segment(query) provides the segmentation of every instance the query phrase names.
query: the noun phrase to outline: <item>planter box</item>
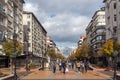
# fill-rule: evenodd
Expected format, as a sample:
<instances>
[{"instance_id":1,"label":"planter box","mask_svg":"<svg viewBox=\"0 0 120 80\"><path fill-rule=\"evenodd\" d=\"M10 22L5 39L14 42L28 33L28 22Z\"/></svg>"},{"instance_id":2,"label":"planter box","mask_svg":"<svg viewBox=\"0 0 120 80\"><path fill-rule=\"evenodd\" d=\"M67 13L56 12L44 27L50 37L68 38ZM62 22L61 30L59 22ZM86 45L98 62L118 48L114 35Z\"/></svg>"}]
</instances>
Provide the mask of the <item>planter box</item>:
<instances>
[{"instance_id":1,"label":"planter box","mask_svg":"<svg viewBox=\"0 0 120 80\"><path fill-rule=\"evenodd\" d=\"M0 78L0 80L13 80L14 74L10 74L10 75L3 77Z\"/></svg>"}]
</instances>

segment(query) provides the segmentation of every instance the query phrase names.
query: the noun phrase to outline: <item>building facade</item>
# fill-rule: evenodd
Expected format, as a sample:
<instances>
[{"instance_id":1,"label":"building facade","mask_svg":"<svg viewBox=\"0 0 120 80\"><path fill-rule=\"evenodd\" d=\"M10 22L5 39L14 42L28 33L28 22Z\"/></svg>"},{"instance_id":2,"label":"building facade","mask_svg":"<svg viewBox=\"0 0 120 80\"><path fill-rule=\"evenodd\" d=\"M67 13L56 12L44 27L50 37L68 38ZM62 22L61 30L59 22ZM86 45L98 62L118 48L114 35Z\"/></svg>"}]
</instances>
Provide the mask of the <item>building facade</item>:
<instances>
[{"instance_id":1,"label":"building facade","mask_svg":"<svg viewBox=\"0 0 120 80\"><path fill-rule=\"evenodd\" d=\"M86 29L86 34L87 40L86 40L91 48L92 52L92 55L95 57L99 57L98 52L101 47L102 47L105 42L105 12L104 8L101 8L101 9L95 12L92 18L92 19L88 25Z\"/></svg>"},{"instance_id":2,"label":"building facade","mask_svg":"<svg viewBox=\"0 0 120 80\"><path fill-rule=\"evenodd\" d=\"M105 10L106 16L105 14L106 24L106 40L110 39L114 37L115 37L117 41L120 41L120 0L103 0L103 1L105 4Z\"/></svg>"},{"instance_id":3,"label":"building facade","mask_svg":"<svg viewBox=\"0 0 120 80\"><path fill-rule=\"evenodd\" d=\"M46 49L47 51L46 44L46 37L47 33L46 31L40 23L39 21L33 13L31 12L24 11L23 14L23 18L24 32L24 54L27 54L31 56L30 58L36 62L39 63L39 60L41 63L41 59L43 62L43 59L46 59ZM27 46L26 44L27 42ZM25 47L26 45L26 49Z\"/></svg>"},{"instance_id":4,"label":"building facade","mask_svg":"<svg viewBox=\"0 0 120 80\"><path fill-rule=\"evenodd\" d=\"M23 27L22 23L23 17L22 15L23 11L23 4L25 3L24 0L0 0L0 55L4 55L5 56L3 60L5 60L5 66L9 64L8 61L8 60L7 56L3 53L2 52L2 44L8 40L11 39L9 40L13 40L13 37L16 33L16 37L17 41L19 41L22 45L23 41Z\"/></svg>"},{"instance_id":5,"label":"building facade","mask_svg":"<svg viewBox=\"0 0 120 80\"><path fill-rule=\"evenodd\" d=\"M86 38L86 36L81 36L78 42L78 46L81 46L83 42Z\"/></svg>"}]
</instances>

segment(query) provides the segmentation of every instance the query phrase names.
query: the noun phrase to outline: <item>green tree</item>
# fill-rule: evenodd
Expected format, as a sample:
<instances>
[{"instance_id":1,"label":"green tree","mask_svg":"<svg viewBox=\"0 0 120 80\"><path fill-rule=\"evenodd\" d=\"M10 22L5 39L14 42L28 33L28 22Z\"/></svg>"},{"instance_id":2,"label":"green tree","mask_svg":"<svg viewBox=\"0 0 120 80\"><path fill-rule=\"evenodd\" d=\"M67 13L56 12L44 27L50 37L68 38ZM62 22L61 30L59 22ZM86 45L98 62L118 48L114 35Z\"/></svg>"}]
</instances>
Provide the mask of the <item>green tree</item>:
<instances>
[{"instance_id":1,"label":"green tree","mask_svg":"<svg viewBox=\"0 0 120 80\"><path fill-rule=\"evenodd\" d=\"M48 55L51 59L55 59L56 57L55 49L53 48L48 48L47 51Z\"/></svg>"},{"instance_id":2,"label":"green tree","mask_svg":"<svg viewBox=\"0 0 120 80\"><path fill-rule=\"evenodd\" d=\"M83 42L82 46L81 47L80 53L80 57L84 58L88 58L89 56L89 47L87 42Z\"/></svg>"},{"instance_id":3,"label":"green tree","mask_svg":"<svg viewBox=\"0 0 120 80\"><path fill-rule=\"evenodd\" d=\"M23 47L21 43L17 41L15 43L15 47L14 44L13 40L9 40L3 44L3 48L2 52L6 54L7 55L12 57L15 53L17 53L17 55L20 55L22 52ZM16 52L15 52L15 51L16 51Z\"/></svg>"},{"instance_id":4,"label":"green tree","mask_svg":"<svg viewBox=\"0 0 120 80\"><path fill-rule=\"evenodd\" d=\"M56 57L62 60L66 59L65 58L61 53L57 53L56 56Z\"/></svg>"},{"instance_id":5,"label":"green tree","mask_svg":"<svg viewBox=\"0 0 120 80\"><path fill-rule=\"evenodd\" d=\"M6 54L6 55L10 57L11 70L13 73L13 65L12 62L13 64L12 58L15 56L17 56L21 54L22 52L23 47L21 43L17 41L15 41L15 47L14 44L13 40L8 40L7 42L3 43L2 47L3 46L2 52Z\"/></svg>"}]
</instances>

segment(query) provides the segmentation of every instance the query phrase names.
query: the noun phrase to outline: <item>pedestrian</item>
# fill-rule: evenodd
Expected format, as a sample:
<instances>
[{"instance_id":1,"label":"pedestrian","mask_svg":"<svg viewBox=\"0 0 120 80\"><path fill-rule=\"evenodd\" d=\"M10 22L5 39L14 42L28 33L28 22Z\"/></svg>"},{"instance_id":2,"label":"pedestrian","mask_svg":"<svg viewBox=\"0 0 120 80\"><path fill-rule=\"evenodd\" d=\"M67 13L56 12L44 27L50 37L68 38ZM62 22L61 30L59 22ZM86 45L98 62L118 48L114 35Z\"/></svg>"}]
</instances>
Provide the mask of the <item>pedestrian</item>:
<instances>
[{"instance_id":1,"label":"pedestrian","mask_svg":"<svg viewBox=\"0 0 120 80\"><path fill-rule=\"evenodd\" d=\"M53 69L53 73L56 73L56 65L55 60L52 64Z\"/></svg>"},{"instance_id":2,"label":"pedestrian","mask_svg":"<svg viewBox=\"0 0 120 80\"><path fill-rule=\"evenodd\" d=\"M71 64L73 70L74 68L74 62L72 60Z\"/></svg>"},{"instance_id":3,"label":"pedestrian","mask_svg":"<svg viewBox=\"0 0 120 80\"><path fill-rule=\"evenodd\" d=\"M83 74L85 72L85 68L83 60L82 62L81 60L80 69L82 72Z\"/></svg>"},{"instance_id":4,"label":"pedestrian","mask_svg":"<svg viewBox=\"0 0 120 80\"><path fill-rule=\"evenodd\" d=\"M62 63L60 61L59 63L59 71L61 71L62 67Z\"/></svg>"},{"instance_id":5,"label":"pedestrian","mask_svg":"<svg viewBox=\"0 0 120 80\"><path fill-rule=\"evenodd\" d=\"M76 66L77 64L77 70L80 71L80 61L77 61Z\"/></svg>"},{"instance_id":6,"label":"pedestrian","mask_svg":"<svg viewBox=\"0 0 120 80\"><path fill-rule=\"evenodd\" d=\"M84 60L85 70L85 72L87 72L89 65L88 61L86 60Z\"/></svg>"},{"instance_id":7,"label":"pedestrian","mask_svg":"<svg viewBox=\"0 0 120 80\"><path fill-rule=\"evenodd\" d=\"M66 67L66 62L64 60L62 63L63 72L65 75Z\"/></svg>"},{"instance_id":8,"label":"pedestrian","mask_svg":"<svg viewBox=\"0 0 120 80\"><path fill-rule=\"evenodd\" d=\"M30 64L29 63L25 65L25 68L27 72L30 71Z\"/></svg>"}]
</instances>

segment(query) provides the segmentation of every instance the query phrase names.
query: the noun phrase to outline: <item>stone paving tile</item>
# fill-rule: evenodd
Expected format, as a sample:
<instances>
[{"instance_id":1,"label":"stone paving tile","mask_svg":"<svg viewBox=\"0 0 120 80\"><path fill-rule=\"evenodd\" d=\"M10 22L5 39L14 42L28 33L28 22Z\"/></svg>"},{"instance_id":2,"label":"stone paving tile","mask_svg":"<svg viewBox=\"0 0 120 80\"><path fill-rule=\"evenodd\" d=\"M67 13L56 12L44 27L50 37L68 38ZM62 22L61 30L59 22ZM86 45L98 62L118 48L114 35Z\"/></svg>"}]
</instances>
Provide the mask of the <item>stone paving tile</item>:
<instances>
[{"instance_id":1,"label":"stone paving tile","mask_svg":"<svg viewBox=\"0 0 120 80\"><path fill-rule=\"evenodd\" d=\"M23 79L45 79L49 78L49 77L51 73L51 71L37 71L35 72L34 72L24 77Z\"/></svg>"},{"instance_id":2,"label":"stone paving tile","mask_svg":"<svg viewBox=\"0 0 120 80\"><path fill-rule=\"evenodd\" d=\"M81 73L80 71L80 75L85 79L110 79L110 76L105 75L97 72L95 71L89 71L86 73Z\"/></svg>"},{"instance_id":3,"label":"stone paving tile","mask_svg":"<svg viewBox=\"0 0 120 80\"><path fill-rule=\"evenodd\" d=\"M74 71L70 71L65 73L65 74L59 71L60 72L55 73L53 77L53 79L79 79L79 78L75 73Z\"/></svg>"}]
</instances>

